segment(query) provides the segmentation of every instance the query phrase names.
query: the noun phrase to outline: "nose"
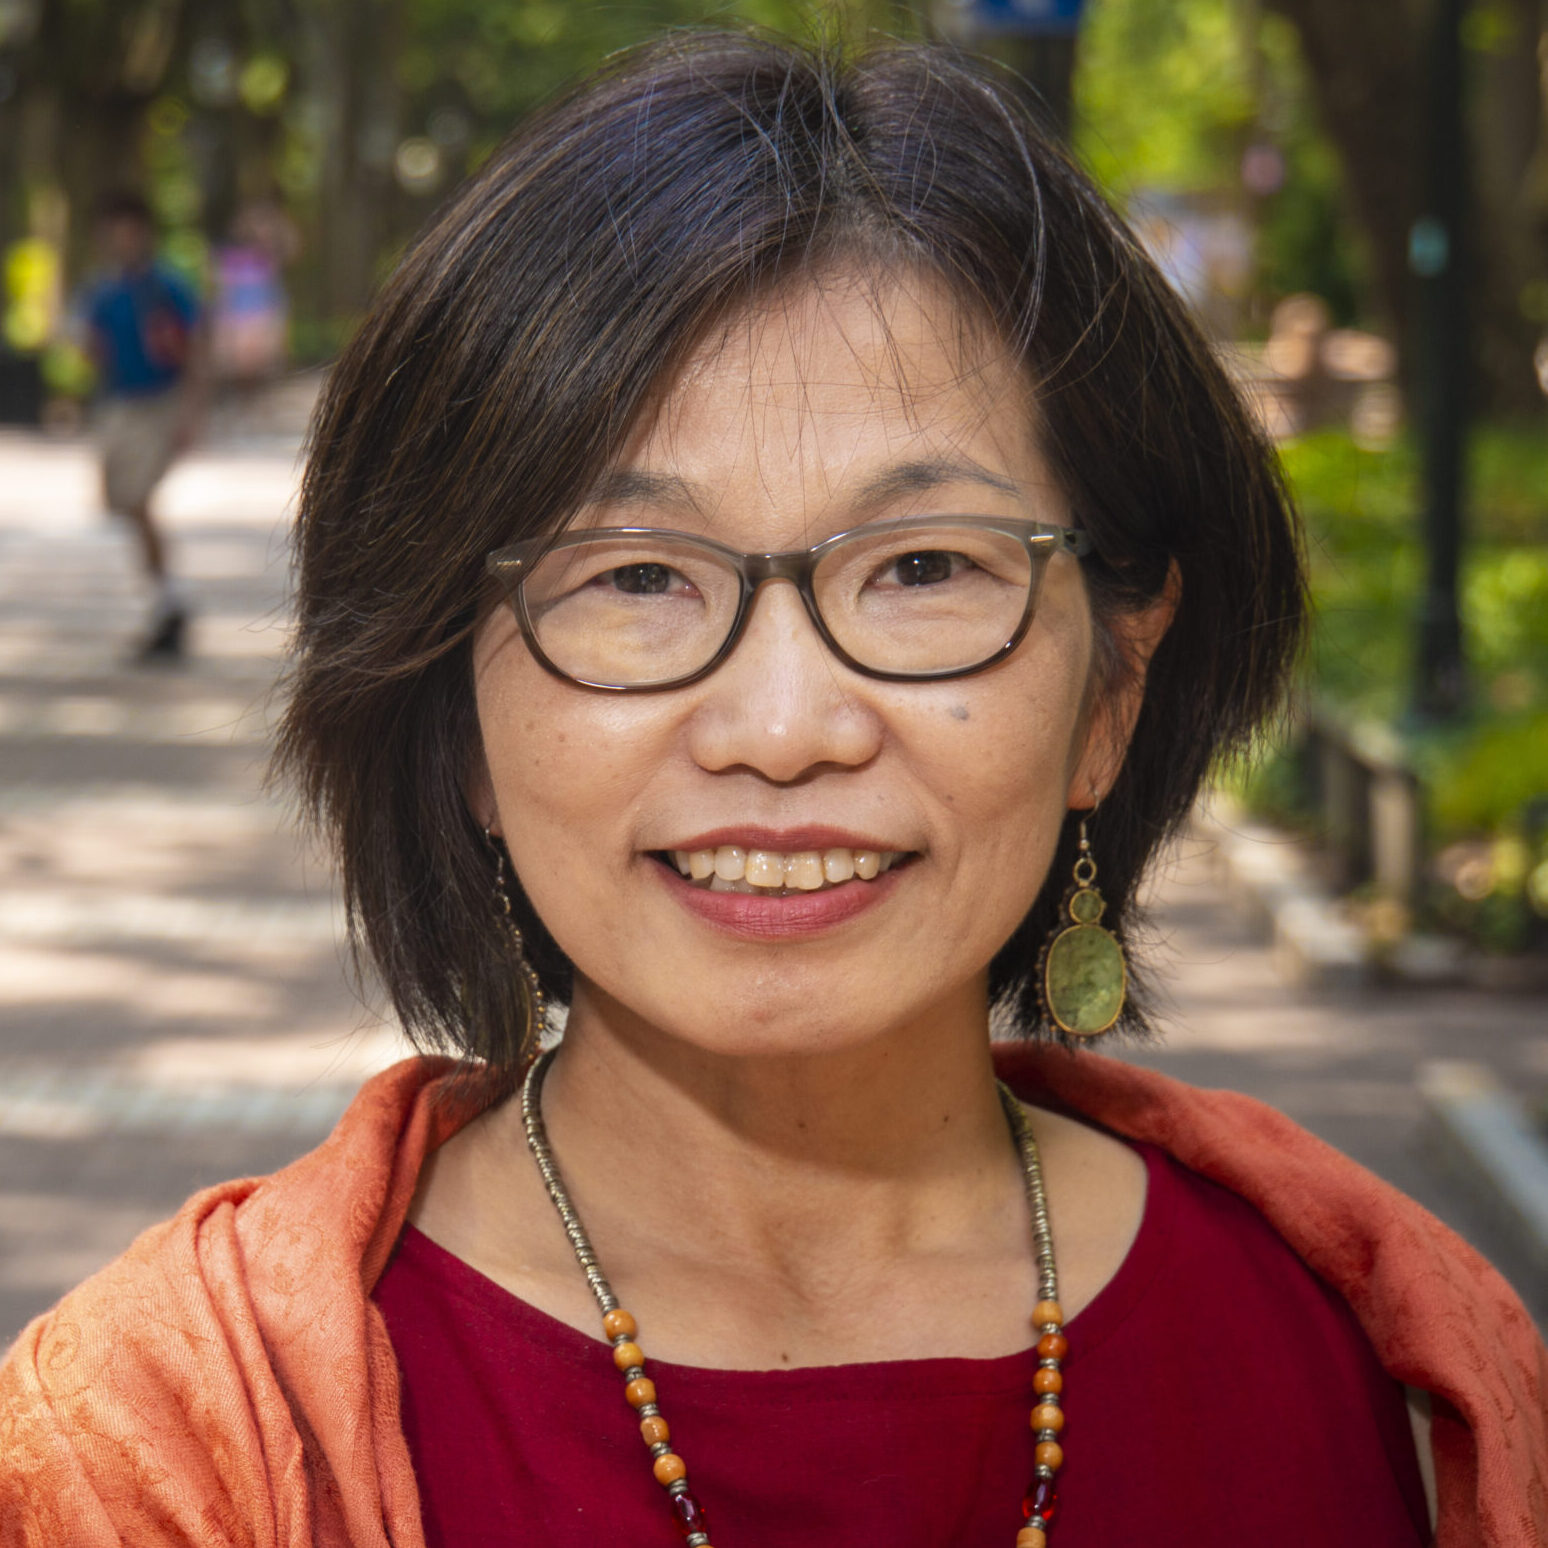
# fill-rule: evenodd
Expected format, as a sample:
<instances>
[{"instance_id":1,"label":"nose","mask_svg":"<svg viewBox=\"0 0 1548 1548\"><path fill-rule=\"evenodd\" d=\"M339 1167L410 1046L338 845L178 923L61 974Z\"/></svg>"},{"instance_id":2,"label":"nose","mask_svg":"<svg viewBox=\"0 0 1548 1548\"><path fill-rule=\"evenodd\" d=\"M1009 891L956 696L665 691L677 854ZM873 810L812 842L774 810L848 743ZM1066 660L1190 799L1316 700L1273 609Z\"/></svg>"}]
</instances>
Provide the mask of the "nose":
<instances>
[{"instance_id":1,"label":"nose","mask_svg":"<svg viewBox=\"0 0 1548 1548\"><path fill-rule=\"evenodd\" d=\"M714 773L744 767L771 781L787 785L825 767L854 768L868 762L881 747L882 724L862 678L845 667L826 647L792 583L777 579L763 584L753 599L747 625L729 658L694 690L701 695L690 725L691 751L700 766Z\"/></svg>"}]
</instances>

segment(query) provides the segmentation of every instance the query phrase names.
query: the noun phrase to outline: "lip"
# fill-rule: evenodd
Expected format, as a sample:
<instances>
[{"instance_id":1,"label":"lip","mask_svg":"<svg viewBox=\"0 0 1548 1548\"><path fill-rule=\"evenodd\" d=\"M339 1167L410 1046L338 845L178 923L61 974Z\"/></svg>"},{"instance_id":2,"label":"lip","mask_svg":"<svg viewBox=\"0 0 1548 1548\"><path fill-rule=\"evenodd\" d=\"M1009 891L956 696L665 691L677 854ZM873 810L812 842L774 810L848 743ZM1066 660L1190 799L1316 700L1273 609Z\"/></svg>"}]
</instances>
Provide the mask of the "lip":
<instances>
[{"instance_id":1,"label":"lip","mask_svg":"<svg viewBox=\"0 0 1548 1548\"><path fill-rule=\"evenodd\" d=\"M831 931L885 902L913 866L901 864L869 881L858 879L818 891L782 896L710 891L689 882L670 866L652 859L651 866L671 895L699 920L723 934L750 942L768 942L815 937ZM798 848L845 847L849 839L804 842ZM734 841L721 836L715 844L707 837L687 847L709 848ZM736 830L744 835L765 830ZM850 847L875 847L855 842ZM777 848L760 842L755 847ZM812 829L802 833L835 831Z\"/></svg>"},{"instance_id":2,"label":"lip","mask_svg":"<svg viewBox=\"0 0 1548 1548\"><path fill-rule=\"evenodd\" d=\"M835 827L815 825L780 829L751 826L725 827L658 846L661 852L702 850L730 846L764 850L784 854L839 848L885 852L911 852L911 846Z\"/></svg>"}]
</instances>

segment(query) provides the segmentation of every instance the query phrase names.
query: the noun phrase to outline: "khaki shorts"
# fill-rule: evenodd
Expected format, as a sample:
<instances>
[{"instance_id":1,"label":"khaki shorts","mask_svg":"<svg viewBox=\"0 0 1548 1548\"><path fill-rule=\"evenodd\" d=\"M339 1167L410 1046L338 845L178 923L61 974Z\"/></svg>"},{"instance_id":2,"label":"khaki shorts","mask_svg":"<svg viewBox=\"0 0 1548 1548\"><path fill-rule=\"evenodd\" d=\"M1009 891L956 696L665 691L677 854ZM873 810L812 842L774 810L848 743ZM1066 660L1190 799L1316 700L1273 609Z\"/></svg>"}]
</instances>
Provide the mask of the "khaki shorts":
<instances>
[{"instance_id":1,"label":"khaki shorts","mask_svg":"<svg viewBox=\"0 0 1548 1548\"><path fill-rule=\"evenodd\" d=\"M109 511L128 515L144 506L176 456L178 431L183 411L182 393L175 389L154 395L110 399L99 409L97 430L102 466L104 499Z\"/></svg>"}]
</instances>

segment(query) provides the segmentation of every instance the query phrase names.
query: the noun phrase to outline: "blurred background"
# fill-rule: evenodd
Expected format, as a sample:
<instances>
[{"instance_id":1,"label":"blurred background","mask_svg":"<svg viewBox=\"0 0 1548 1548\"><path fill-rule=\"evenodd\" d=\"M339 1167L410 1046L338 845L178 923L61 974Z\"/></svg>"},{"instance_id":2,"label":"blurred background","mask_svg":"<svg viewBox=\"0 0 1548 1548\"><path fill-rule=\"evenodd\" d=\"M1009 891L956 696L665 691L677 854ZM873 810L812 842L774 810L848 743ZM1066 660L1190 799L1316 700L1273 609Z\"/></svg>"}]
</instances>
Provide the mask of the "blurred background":
<instances>
[{"instance_id":1,"label":"blurred background","mask_svg":"<svg viewBox=\"0 0 1548 1548\"><path fill-rule=\"evenodd\" d=\"M262 778L285 639L286 529L309 410L332 357L415 232L533 104L610 52L669 26L742 22L810 36L940 35L995 55L1021 76L1201 318L1274 439L1305 517L1318 611L1290 723L1248 763L1228 769L1153 886L1156 947L1175 983L1170 1042L1126 1056L1263 1096L1413 1193L1491 1255L1548 1319L1548 155L1541 0L851 0L846 4L662 0L0 0L0 1158L0 1341L202 1183L279 1165L319 1139L361 1077L402 1051L344 959L330 874ZM121 386L103 344L104 200L127 192L145 200L159 283L197 308L167 368L198 385L192 443L149 497L167 573L149 574L134 524L107 517L93 433Z\"/></svg>"}]
</instances>

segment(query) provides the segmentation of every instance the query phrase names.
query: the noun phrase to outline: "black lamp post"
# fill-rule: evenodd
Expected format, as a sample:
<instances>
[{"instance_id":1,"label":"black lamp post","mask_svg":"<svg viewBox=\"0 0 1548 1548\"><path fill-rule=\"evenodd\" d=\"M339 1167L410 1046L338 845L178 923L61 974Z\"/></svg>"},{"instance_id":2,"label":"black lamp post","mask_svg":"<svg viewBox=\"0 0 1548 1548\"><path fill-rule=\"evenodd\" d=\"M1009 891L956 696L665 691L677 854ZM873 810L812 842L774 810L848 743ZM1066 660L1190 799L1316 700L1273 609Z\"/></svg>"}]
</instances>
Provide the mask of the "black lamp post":
<instances>
[{"instance_id":1,"label":"black lamp post","mask_svg":"<svg viewBox=\"0 0 1548 1548\"><path fill-rule=\"evenodd\" d=\"M1422 213L1411 229L1409 259L1415 279L1414 383L1423 480L1422 524L1428 566L1419 617L1412 710L1417 720L1432 722L1453 718L1465 707L1467 689L1458 600L1472 366L1465 238L1468 189L1461 22L1466 0L1432 0L1423 154Z\"/></svg>"}]
</instances>

